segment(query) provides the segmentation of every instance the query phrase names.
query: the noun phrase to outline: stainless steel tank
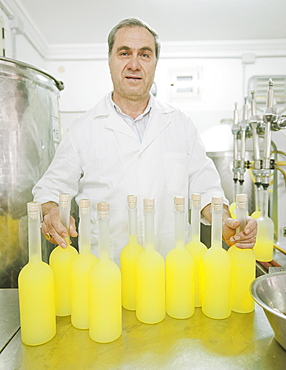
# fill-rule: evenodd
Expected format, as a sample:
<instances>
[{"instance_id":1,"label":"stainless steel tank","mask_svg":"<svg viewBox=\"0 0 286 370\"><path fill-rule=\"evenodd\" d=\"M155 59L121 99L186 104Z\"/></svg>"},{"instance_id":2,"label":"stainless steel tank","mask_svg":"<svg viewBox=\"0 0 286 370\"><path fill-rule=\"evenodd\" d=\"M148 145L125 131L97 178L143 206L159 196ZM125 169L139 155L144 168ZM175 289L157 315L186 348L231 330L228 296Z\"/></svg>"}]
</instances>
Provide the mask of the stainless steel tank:
<instances>
[{"instance_id":1,"label":"stainless steel tank","mask_svg":"<svg viewBox=\"0 0 286 370\"><path fill-rule=\"evenodd\" d=\"M59 91L63 89L63 83L56 80L45 72L25 63L0 57L0 101L1 105L0 112L0 287L16 287L18 274L22 266L27 263L28 248L27 233L26 203L33 200L31 191L34 185L46 170L53 157L57 145L60 139L59 134L59 111L58 107Z\"/></svg>"}]
</instances>

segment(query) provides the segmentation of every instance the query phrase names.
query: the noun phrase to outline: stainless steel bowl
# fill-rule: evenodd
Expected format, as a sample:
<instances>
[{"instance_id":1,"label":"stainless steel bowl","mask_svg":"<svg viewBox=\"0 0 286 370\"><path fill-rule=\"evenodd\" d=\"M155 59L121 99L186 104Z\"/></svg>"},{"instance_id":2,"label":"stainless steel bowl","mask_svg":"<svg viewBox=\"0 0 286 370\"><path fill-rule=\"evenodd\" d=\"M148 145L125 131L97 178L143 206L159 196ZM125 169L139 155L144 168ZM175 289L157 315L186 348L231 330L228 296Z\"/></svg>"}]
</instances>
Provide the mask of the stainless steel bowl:
<instances>
[{"instance_id":1,"label":"stainless steel bowl","mask_svg":"<svg viewBox=\"0 0 286 370\"><path fill-rule=\"evenodd\" d=\"M274 332L275 338L282 347L286 350L286 271L268 274L261 276L255 279L251 285L251 293L255 301L262 307L269 322Z\"/></svg>"}]
</instances>

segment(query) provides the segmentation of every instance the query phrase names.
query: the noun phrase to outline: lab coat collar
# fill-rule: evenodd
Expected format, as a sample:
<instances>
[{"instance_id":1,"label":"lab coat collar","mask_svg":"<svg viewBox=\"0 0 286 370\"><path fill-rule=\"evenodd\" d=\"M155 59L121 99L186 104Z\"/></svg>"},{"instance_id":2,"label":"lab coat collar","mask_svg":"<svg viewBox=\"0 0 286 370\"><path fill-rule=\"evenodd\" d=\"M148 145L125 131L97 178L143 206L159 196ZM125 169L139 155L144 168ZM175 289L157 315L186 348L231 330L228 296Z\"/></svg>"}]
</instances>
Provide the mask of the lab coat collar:
<instances>
[{"instance_id":1,"label":"lab coat collar","mask_svg":"<svg viewBox=\"0 0 286 370\"><path fill-rule=\"evenodd\" d=\"M171 123L171 119L170 115L174 110L174 108L166 104L161 102L154 98L155 97L150 93L151 105L151 109L149 122L145 133L143 139L140 150L141 152L146 149L165 128ZM94 112L94 119L107 117L108 118L105 123L105 127L108 129L120 132L134 138L139 141L136 135L126 123L118 115L115 110L110 103L110 92L96 105Z\"/></svg>"}]
</instances>

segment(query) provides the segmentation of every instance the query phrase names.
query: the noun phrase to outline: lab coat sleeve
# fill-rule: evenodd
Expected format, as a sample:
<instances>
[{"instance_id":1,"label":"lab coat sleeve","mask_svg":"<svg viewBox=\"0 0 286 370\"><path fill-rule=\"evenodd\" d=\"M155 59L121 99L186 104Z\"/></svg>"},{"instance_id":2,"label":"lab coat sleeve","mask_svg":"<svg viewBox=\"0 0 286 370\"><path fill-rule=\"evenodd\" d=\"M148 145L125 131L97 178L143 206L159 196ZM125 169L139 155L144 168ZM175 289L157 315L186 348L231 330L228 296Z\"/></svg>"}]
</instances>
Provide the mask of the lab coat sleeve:
<instances>
[{"instance_id":1,"label":"lab coat sleeve","mask_svg":"<svg viewBox=\"0 0 286 370\"><path fill-rule=\"evenodd\" d=\"M33 190L34 201L38 202L42 204L46 202L51 201L58 203L60 193L69 193L72 199L78 192L79 182L82 172L78 152L71 138L70 132L67 132L60 144L52 161L49 167L43 176L34 187Z\"/></svg>"},{"instance_id":2,"label":"lab coat sleeve","mask_svg":"<svg viewBox=\"0 0 286 370\"><path fill-rule=\"evenodd\" d=\"M224 204L228 205L229 203L225 196L222 188L219 174L213 162L206 154L204 146L196 128L192 124L188 127L190 127L189 139L190 141L189 146L190 150L189 155L190 156L189 163L189 194L196 193L201 193L201 209L203 209L206 205L210 204L213 196L222 196ZM208 221L203 218L202 222L208 225Z\"/></svg>"}]
</instances>

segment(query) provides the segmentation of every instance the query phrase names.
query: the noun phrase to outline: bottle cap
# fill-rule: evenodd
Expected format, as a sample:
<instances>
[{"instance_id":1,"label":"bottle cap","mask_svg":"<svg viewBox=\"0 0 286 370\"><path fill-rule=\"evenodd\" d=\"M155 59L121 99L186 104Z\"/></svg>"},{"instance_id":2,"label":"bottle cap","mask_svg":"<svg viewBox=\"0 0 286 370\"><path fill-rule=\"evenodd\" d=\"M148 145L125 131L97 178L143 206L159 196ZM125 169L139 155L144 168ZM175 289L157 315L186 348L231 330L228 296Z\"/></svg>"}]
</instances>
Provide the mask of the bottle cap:
<instances>
[{"instance_id":1,"label":"bottle cap","mask_svg":"<svg viewBox=\"0 0 286 370\"><path fill-rule=\"evenodd\" d=\"M80 207L83 208L89 208L90 206L90 200L88 199L80 199L79 204Z\"/></svg>"},{"instance_id":2,"label":"bottle cap","mask_svg":"<svg viewBox=\"0 0 286 370\"><path fill-rule=\"evenodd\" d=\"M28 202L27 205L27 211L30 212L37 212L41 211L41 204L37 202Z\"/></svg>"},{"instance_id":3,"label":"bottle cap","mask_svg":"<svg viewBox=\"0 0 286 370\"><path fill-rule=\"evenodd\" d=\"M154 209L154 199L152 198L145 198L144 201L144 207L145 211L151 213Z\"/></svg>"},{"instance_id":4,"label":"bottle cap","mask_svg":"<svg viewBox=\"0 0 286 370\"><path fill-rule=\"evenodd\" d=\"M201 194L199 193L194 193L191 195L192 205L194 207L200 207L201 198Z\"/></svg>"},{"instance_id":5,"label":"bottle cap","mask_svg":"<svg viewBox=\"0 0 286 370\"><path fill-rule=\"evenodd\" d=\"M184 205L185 201L184 197L178 196L180 197L175 197L174 199L175 209L178 211L184 211Z\"/></svg>"},{"instance_id":6,"label":"bottle cap","mask_svg":"<svg viewBox=\"0 0 286 370\"><path fill-rule=\"evenodd\" d=\"M66 193L61 193L59 197L60 202L68 202L72 199L70 199L70 194Z\"/></svg>"},{"instance_id":7,"label":"bottle cap","mask_svg":"<svg viewBox=\"0 0 286 370\"><path fill-rule=\"evenodd\" d=\"M105 202L99 202L97 205L98 217L104 219L108 218L109 214L109 203Z\"/></svg>"},{"instance_id":8,"label":"bottle cap","mask_svg":"<svg viewBox=\"0 0 286 370\"><path fill-rule=\"evenodd\" d=\"M41 204L37 202L28 202L27 204L27 208L28 216L32 219L36 219L40 216L39 215L41 216Z\"/></svg>"},{"instance_id":9,"label":"bottle cap","mask_svg":"<svg viewBox=\"0 0 286 370\"><path fill-rule=\"evenodd\" d=\"M236 197L236 204L238 208L245 208L247 203L247 194L237 194Z\"/></svg>"},{"instance_id":10,"label":"bottle cap","mask_svg":"<svg viewBox=\"0 0 286 370\"><path fill-rule=\"evenodd\" d=\"M221 196L213 196L212 199L212 206L214 210L221 210L222 208L223 200Z\"/></svg>"},{"instance_id":11,"label":"bottle cap","mask_svg":"<svg viewBox=\"0 0 286 370\"><path fill-rule=\"evenodd\" d=\"M127 199L128 203L128 207L131 209L135 209L137 206L137 196L133 195L128 195Z\"/></svg>"}]
</instances>

